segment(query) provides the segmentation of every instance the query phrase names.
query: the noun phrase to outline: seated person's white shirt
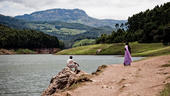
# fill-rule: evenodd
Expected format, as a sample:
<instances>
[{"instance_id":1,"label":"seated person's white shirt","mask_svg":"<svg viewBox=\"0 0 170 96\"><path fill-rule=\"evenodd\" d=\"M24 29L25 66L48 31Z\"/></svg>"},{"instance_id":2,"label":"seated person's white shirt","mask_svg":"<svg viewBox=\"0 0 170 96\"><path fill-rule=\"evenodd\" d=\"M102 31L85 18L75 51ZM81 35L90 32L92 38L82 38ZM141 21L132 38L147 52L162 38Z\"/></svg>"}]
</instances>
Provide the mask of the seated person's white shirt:
<instances>
[{"instance_id":1,"label":"seated person's white shirt","mask_svg":"<svg viewBox=\"0 0 170 96\"><path fill-rule=\"evenodd\" d=\"M68 65L73 64L74 64L74 63L73 59L68 59L67 62Z\"/></svg>"},{"instance_id":2,"label":"seated person's white shirt","mask_svg":"<svg viewBox=\"0 0 170 96\"><path fill-rule=\"evenodd\" d=\"M72 60L74 59L68 59L67 62L67 67L72 68L77 68L78 66L78 65L74 63L76 62Z\"/></svg>"}]
</instances>

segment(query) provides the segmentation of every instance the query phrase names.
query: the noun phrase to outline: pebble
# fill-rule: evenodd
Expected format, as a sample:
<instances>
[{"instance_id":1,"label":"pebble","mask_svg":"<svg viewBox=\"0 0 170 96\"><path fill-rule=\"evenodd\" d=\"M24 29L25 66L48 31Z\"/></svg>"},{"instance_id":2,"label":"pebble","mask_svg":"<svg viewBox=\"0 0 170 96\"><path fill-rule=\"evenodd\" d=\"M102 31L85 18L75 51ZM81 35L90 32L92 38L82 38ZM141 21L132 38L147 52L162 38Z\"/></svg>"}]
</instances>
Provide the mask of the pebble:
<instances>
[{"instance_id":1,"label":"pebble","mask_svg":"<svg viewBox=\"0 0 170 96\"><path fill-rule=\"evenodd\" d=\"M127 87L131 85L132 84L124 84L123 86Z\"/></svg>"},{"instance_id":2,"label":"pebble","mask_svg":"<svg viewBox=\"0 0 170 96\"><path fill-rule=\"evenodd\" d=\"M102 88L105 88L112 89L112 86L102 85Z\"/></svg>"}]
</instances>

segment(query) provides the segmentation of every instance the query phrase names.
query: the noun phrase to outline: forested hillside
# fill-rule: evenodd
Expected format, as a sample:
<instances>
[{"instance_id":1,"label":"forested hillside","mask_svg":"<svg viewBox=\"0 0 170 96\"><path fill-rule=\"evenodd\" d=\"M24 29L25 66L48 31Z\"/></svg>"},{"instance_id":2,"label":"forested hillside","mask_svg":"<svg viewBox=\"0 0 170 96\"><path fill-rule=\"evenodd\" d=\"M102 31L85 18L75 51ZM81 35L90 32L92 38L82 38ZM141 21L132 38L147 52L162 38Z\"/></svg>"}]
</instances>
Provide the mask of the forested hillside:
<instances>
[{"instance_id":1,"label":"forested hillside","mask_svg":"<svg viewBox=\"0 0 170 96\"><path fill-rule=\"evenodd\" d=\"M112 28L108 26L104 26L102 27L96 28L89 26L77 23L68 23L57 21L38 21L36 22L28 22L27 25L29 28L36 30L41 31L47 34L58 37L58 39L63 41L65 43L66 47L71 47L74 42L78 40L87 39L95 39L101 35L102 34L111 34L112 30L113 30Z\"/></svg>"},{"instance_id":2,"label":"forested hillside","mask_svg":"<svg viewBox=\"0 0 170 96\"><path fill-rule=\"evenodd\" d=\"M0 24L2 24L8 26L12 28L21 29L26 29L27 27L27 23L25 21L16 19L12 17L8 16L5 16L0 14Z\"/></svg>"},{"instance_id":3,"label":"forested hillside","mask_svg":"<svg viewBox=\"0 0 170 96\"><path fill-rule=\"evenodd\" d=\"M165 43L170 42L170 10L170 2L169 2L165 4L160 6L155 6L154 9L150 10L149 9L143 12L141 12L132 16L133 17L128 18L128 22L127 22L129 30L129 34L133 34L134 36L135 37L131 38L132 41L136 40L140 42L163 42Z\"/></svg>"},{"instance_id":4,"label":"forested hillside","mask_svg":"<svg viewBox=\"0 0 170 96\"><path fill-rule=\"evenodd\" d=\"M170 2L168 2L163 5L159 6L155 6L152 10L147 10L134 15L133 16L128 18L128 22L126 24L128 28L128 30L126 31L118 25L119 28L116 33L114 30L111 35L108 35L104 34L99 38L95 41L98 43L106 43L121 42L132 41L136 41L145 43L160 42L161 42L166 45L170 45L170 8Z\"/></svg>"},{"instance_id":5,"label":"forested hillside","mask_svg":"<svg viewBox=\"0 0 170 96\"><path fill-rule=\"evenodd\" d=\"M77 23L69 23L58 21L25 21L16 19L12 17L0 15L0 24L2 24L8 26L12 28L21 29L30 29L40 31L50 35L53 36L57 37L58 39L63 41L68 49L68 47L72 47L72 45L75 41L85 39L95 39L101 35L102 34L111 34L112 30L113 30L112 28L108 26L104 26L97 28L96 28L89 26Z\"/></svg>"},{"instance_id":6,"label":"forested hillside","mask_svg":"<svg viewBox=\"0 0 170 96\"><path fill-rule=\"evenodd\" d=\"M57 37L52 36L45 34L42 32L40 32L32 30L19 30L11 28L8 27L0 24L0 48L12 49L19 48L27 48L31 49L36 48L57 48L64 47L60 45L62 44L59 44L59 39L58 41Z\"/></svg>"}]
</instances>

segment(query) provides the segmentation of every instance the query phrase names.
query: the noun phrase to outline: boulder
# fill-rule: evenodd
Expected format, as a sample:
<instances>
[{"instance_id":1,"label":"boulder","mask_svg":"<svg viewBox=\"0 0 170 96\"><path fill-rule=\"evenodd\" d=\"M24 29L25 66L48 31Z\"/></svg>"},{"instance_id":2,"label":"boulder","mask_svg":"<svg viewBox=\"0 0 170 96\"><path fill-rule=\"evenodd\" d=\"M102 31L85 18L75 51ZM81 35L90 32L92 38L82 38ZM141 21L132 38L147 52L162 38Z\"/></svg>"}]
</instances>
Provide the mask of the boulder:
<instances>
[{"instance_id":1,"label":"boulder","mask_svg":"<svg viewBox=\"0 0 170 96\"><path fill-rule=\"evenodd\" d=\"M66 91L74 84L76 84L82 82L89 81L93 81L91 80L90 79L90 75L80 70L79 71L78 73L73 72L70 68L66 67L64 69L51 79L50 84L46 90L42 93L42 96L48 96L56 94L56 96L60 95L58 94L65 91Z\"/></svg>"},{"instance_id":2,"label":"boulder","mask_svg":"<svg viewBox=\"0 0 170 96\"><path fill-rule=\"evenodd\" d=\"M96 52L96 54L98 54L103 50L101 49L97 49Z\"/></svg>"}]
</instances>

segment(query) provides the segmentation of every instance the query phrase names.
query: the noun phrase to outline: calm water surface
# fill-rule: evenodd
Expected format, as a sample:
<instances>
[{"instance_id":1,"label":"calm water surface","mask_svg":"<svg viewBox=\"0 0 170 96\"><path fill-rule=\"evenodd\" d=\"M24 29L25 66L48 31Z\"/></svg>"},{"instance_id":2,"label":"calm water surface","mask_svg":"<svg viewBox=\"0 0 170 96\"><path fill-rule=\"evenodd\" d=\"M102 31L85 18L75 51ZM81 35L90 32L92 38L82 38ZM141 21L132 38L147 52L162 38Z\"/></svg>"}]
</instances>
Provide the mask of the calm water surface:
<instances>
[{"instance_id":1,"label":"calm water surface","mask_svg":"<svg viewBox=\"0 0 170 96\"><path fill-rule=\"evenodd\" d=\"M55 75L60 71L66 66L66 60L67 60L69 56L67 55L0 55L0 96L40 96L43 90L48 87L51 77ZM80 69L85 71L89 73L95 72L98 66L105 64L107 65L112 64L122 64L123 62L123 57L117 56L118 55L113 55L105 56L107 55L102 56L84 55L76 55L72 58L80 64ZM138 60L142 58L143 57L133 57L133 60Z\"/></svg>"}]
</instances>

